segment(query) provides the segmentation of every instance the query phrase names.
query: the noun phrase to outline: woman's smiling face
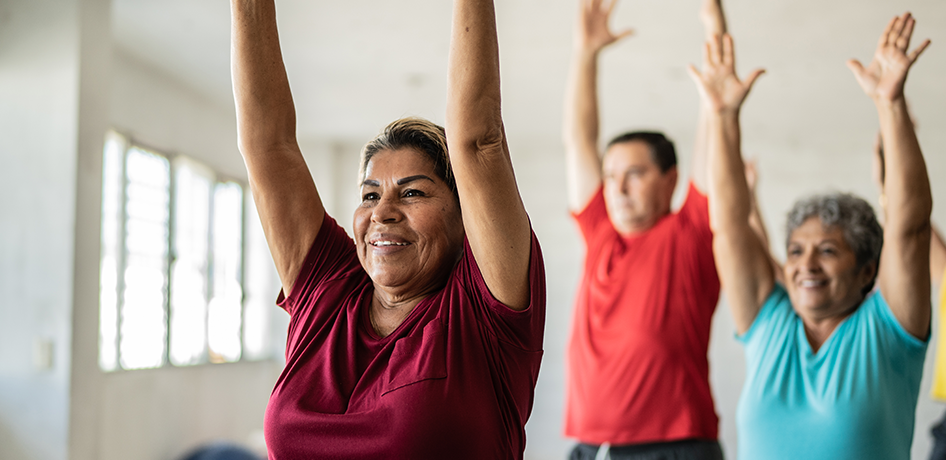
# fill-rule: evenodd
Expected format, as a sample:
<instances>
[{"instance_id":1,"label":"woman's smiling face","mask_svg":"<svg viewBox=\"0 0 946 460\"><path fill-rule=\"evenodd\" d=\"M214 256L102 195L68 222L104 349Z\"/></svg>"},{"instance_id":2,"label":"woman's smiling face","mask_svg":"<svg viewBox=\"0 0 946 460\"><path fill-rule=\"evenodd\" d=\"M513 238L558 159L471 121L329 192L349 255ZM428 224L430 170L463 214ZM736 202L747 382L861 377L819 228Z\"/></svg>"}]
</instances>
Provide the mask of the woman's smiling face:
<instances>
[{"instance_id":1,"label":"woman's smiling face","mask_svg":"<svg viewBox=\"0 0 946 460\"><path fill-rule=\"evenodd\" d=\"M863 289L872 281L876 264L869 263L862 267L858 266L855 253L846 241L842 229L835 227L824 228L818 217L811 217L793 231L787 247L787 255L784 271L787 290L793 306L798 314L804 318L819 319L846 315L856 307L863 298Z\"/></svg>"},{"instance_id":2,"label":"woman's smiling face","mask_svg":"<svg viewBox=\"0 0 946 460\"><path fill-rule=\"evenodd\" d=\"M424 155L410 148L377 152L370 160L366 167L361 189L361 203L354 213L354 232L359 260L376 287L398 298L408 298L429 293L441 287L457 261L462 249L464 233L459 206L452 191L436 173L432 162Z\"/></svg>"}]
</instances>

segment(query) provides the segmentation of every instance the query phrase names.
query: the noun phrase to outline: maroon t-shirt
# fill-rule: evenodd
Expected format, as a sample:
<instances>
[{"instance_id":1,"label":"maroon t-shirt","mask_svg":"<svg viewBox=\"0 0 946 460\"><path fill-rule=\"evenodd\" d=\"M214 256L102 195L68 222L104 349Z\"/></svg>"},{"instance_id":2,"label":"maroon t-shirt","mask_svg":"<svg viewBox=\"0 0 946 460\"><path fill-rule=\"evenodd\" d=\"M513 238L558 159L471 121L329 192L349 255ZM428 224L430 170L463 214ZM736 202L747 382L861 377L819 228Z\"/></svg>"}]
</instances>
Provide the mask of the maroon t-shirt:
<instances>
[{"instance_id":1,"label":"maroon t-shirt","mask_svg":"<svg viewBox=\"0 0 946 460\"><path fill-rule=\"evenodd\" d=\"M529 272L531 303L525 311L514 312L491 296L466 241L463 254L443 289L420 302L393 334L380 339L374 332L367 315L373 288L356 255L354 241L327 215L289 296L277 301L290 315L285 368L275 386L265 415L265 434L270 459L409 459L448 458L491 459L522 458L525 442L524 426L530 414L541 357L546 304L544 269L539 245L533 233Z\"/></svg>"}]
</instances>

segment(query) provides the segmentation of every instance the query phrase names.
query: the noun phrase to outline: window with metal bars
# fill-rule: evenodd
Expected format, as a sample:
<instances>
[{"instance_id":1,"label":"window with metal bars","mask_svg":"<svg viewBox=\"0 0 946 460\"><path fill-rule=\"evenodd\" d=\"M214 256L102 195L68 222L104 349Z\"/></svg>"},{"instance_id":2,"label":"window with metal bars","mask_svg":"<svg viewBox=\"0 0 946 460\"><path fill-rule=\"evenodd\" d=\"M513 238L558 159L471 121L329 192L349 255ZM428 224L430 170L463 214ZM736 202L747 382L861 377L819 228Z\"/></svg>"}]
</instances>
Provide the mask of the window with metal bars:
<instances>
[{"instance_id":1,"label":"window with metal bars","mask_svg":"<svg viewBox=\"0 0 946 460\"><path fill-rule=\"evenodd\" d=\"M243 187L239 182L222 178L209 168L185 156L168 156L136 144L120 134L110 132L106 138L103 161L102 236L100 287L100 367L106 371L229 362L265 356L265 322L258 308L249 312L244 292L244 256L247 214ZM250 232L251 240L262 239L258 232ZM247 316L256 319L250 323L245 321Z\"/></svg>"}]
</instances>

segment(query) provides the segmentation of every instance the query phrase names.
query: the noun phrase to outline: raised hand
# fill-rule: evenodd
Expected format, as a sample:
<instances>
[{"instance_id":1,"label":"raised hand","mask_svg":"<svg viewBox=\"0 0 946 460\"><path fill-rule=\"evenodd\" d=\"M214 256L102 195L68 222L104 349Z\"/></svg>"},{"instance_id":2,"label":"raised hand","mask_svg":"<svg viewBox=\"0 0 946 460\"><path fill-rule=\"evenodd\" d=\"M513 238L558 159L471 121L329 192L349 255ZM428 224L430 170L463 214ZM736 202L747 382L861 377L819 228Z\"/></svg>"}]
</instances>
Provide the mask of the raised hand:
<instances>
[{"instance_id":1,"label":"raised hand","mask_svg":"<svg viewBox=\"0 0 946 460\"><path fill-rule=\"evenodd\" d=\"M738 112L756 79L765 71L757 68L742 81L736 76L733 40L729 34L725 34L721 37L717 36L707 42L704 46L703 70L699 71L691 64L688 68L689 72L697 86L703 101L708 107L717 112Z\"/></svg>"},{"instance_id":2,"label":"raised hand","mask_svg":"<svg viewBox=\"0 0 946 460\"><path fill-rule=\"evenodd\" d=\"M618 0L580 0L580 10L575 38L577 47L595 54L605 47L633 33L629 28L616 33L609 28L609 19Z\"/></svg>"},{"instance_id":3,"label":"raised hand","mask_svg":"<svg viewBox=\"0 0 946 460\"><path fill-rule=\"evenodd\" d=\"M847 64L865 93L874 100L895 101L903 98L903 90L908 71L919 56L930 45L930 39L926 40L915 49L908 53L909 46L916 21L908 11L902 16L893 18L888 24L880 38L872 60L866 68L858 61L853 59L849 60Z\"/></svg>"}]
</instances>

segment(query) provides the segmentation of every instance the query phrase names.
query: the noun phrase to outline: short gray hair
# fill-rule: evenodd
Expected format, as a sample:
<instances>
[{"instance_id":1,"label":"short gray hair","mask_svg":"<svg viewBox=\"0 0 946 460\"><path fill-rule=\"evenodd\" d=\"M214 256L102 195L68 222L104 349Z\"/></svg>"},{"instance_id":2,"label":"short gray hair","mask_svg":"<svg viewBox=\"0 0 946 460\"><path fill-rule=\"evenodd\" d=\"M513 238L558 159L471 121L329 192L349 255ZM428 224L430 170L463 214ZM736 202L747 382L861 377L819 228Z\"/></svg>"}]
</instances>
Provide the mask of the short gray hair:
<instances>
[{"instance_id":1,"label":"short gray hair","mask_svg":"<svg viewBox=\"0 0 946 460\"><path fill-rule=\"evenodd\" d=\"M823 227L835 227L841 229L846 243L854 251L858 268L862 268L871 262L879 263L883 241L883 230L873 209L867 201L854 195L842 193L828 193L830 194L817 195L802 199L796 202L788 214L786 229L786 247L789 243L793 232L811 217L819 218ZM877 272L874 278L865 289L864 294L872 290Z\"/></svg>"}]
</instances>

